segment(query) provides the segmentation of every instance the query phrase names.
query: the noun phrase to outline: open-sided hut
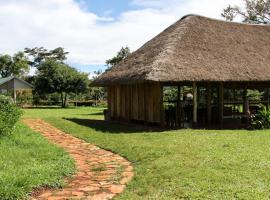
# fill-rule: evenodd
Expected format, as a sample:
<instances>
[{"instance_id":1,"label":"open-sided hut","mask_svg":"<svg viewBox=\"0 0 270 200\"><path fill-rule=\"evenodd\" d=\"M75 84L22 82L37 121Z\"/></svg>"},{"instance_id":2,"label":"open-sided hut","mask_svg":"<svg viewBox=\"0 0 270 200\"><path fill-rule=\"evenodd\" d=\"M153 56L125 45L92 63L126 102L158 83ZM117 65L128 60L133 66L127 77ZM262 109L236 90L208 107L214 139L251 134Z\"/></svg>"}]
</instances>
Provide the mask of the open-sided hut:
<instances>
[{"instance_id":1,"label":"open-sided hut","mask_svg":"<svg viewBox=\"0 0 270 200\"><path fill-rule=\"evenodd\" d=\"M249 105L255 102L249 102L247 94L249 89L257 89L261 96L259 102L268 105L269 101L268 89L270 85L270 26L264 25L252 25L222 21L194 15L187 15L148 42L117 65L104 73L94 81L93 85L107 87L108 95L108 117L112 120L134 121L180 127L192 125L221 125L229 121L241 125L249 112Z\"/></svg>"}]
</instances>

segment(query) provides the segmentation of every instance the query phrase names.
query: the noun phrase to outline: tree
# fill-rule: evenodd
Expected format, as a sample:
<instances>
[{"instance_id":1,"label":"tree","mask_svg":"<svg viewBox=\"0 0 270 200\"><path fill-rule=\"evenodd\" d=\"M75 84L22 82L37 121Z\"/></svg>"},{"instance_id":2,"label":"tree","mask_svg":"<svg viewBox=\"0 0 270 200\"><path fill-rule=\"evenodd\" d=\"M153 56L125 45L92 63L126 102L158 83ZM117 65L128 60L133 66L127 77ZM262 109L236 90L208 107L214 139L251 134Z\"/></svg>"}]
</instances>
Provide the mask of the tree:
<instances>
[{"instance_id":1,"label":"tree","mask_svg":"<svg viewBox=\"0 0 270 200\"><path fill-rule=\"evenodd\" d=\"M236 16L240 16L243 18L243 22L247 23L258 24L270 24L270 0L243 0L245 4L245 9L243 10L238 6L233 6L229 5L228 7L224 9L222 14L221 14L225 19L229 21L233 21L234 20Z\"/></svg>"},{"instance_id":2,"label":"tree","mask_svg":"<svg viewBox=\"0 0 270 200\"><path fill-rule=\"evenodd\" d=\"M38 69L37 76L35 82L35 89L37 93L42 94L46 93L47 94L51 94L56 92L61 95L61 103L62 107L66 107L67 99L69 93L79 93L83 92L87 89L88 83L88 79L87 74L83 73L79 73L76 69L69 66L63 63L58 62L55 58L47 58L46 60L42 61Z\"/></svg>"},{"instance_id":3,"label":"tree","mask_svg":"<svg viewBox=\"0 0 270 200\"><path fill-rule=\"evenodd\" d=\"M11 57L11 56L6 54L4 55L0 55L0 73L1 77L16 76L22 76L29 72L29 67L28 62L29 62L27 58L23 52L19 52L13 55L15 56Z\"/></svg>"},{"instance_id":4,"label":"tree","mask_svg":"<svg viewBox=\"0 0 270 200\"><path fill-rule=\"evenodd\" d=\"M90 87L89 94L90 98L95 100L95 105L97 106L99 100L100 100L105 97L105 89L102 87ZM92 80L95 80L101 73L102 75L102 71L100 70L96 71L94 71L94 77L93 75Z\"/></svg>"},{"instance_id":5,"label":"tree","mask_svg":"<svg viewBox=\"0 0 270 200\"><path fill-rule=\"evenodd\" d=\"M119 63L119 62L123 60L131 53L129 47L122 47L118 53L117 54L117 55L112 58L107 60L106 63L109 68L113 67L114 66Z\"/></svg>"},{"instance_id":6,"label":"tree","mask_svg":"<svg viewBox=\"0 0 270 200\"><path fill-rule=\"evenodd\" d=\"M24 52L28 55L34 59L28 63L33 67L39 67L43 61L50 58L62 63L66 60L66 55L70 52L65 52L64 48L60 47L57 48L49 51L43 47L37 47L33 48L25 48Z\"/></svg>"}]
</instances>

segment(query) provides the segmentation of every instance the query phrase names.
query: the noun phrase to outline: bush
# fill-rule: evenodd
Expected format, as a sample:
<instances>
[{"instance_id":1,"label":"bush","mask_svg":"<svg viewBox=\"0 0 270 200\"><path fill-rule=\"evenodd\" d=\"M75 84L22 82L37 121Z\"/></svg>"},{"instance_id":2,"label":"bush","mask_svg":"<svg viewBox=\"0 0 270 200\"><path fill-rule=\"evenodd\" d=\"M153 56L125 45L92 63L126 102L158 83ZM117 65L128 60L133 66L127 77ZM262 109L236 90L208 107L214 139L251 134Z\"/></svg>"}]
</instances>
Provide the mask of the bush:
<instances>
[{"instance_id":1,"label":"bush","mask_svg":"<svg viewBox=\"0 0 270 200\"><path fill-rule=\"evenodd\" d=\"M258 113L256 115L252 115L251 118L251 127L254 129L269 129L270 127L270 110L268 109L264 106L262 106Z\"/></svg>"},{"instance_id":2,"label":"bush","mask_svg":"<svg viewBox=\"0 0 270 200\"><path fill-rule=\"evenodd\" d=\"M22 111L16 106L11 98L6 96L0 95L0 136L2 135L6 135L11 134L17 121L19 120L21 115L22 115Z\"/></svg>"}]
</instances>

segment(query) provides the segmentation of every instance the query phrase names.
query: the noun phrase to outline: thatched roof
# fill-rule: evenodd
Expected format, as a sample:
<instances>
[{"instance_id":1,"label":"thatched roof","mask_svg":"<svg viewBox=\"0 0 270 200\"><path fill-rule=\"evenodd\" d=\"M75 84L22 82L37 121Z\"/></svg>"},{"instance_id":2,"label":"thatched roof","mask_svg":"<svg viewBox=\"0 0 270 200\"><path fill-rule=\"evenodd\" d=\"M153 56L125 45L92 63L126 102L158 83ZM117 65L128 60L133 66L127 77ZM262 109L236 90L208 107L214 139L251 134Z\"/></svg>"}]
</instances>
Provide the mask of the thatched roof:
<instances>
[{"instance_id":1,"label":"thatched roof","mask_svg":"<svg viewBox=\"0 0 270 200\"><path fill-rule=\"evenodd\" d=\"M270 81L270 26L264 25L252 25L222 21L194 15L189 15L184 17L144 45L119 64L101 75L93 84L103 86L113 84L126 84L138 82L156 81L161 82L198 81Z\"/></svg>"}]
</instances>

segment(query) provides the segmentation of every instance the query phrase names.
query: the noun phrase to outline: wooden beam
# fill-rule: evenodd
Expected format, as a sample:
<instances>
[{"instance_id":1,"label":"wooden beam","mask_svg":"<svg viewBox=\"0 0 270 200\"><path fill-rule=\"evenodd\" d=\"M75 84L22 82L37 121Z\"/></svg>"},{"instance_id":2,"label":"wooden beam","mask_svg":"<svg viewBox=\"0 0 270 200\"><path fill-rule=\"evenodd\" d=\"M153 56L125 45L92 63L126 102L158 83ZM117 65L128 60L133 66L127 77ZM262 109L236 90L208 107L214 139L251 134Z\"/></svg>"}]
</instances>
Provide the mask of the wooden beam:
<instances>
[{"instance_id":1,"label":"wooden beam","mask_svg":"<svg viewBox=\"0 0 270 200\"><path fill-rule=\"evenodd\" d=\"M224 115L224 86L222 82L219 84L219 96L218 94L219 98L219 121L221 125L223 125Z\"/></svg>"},{"instance_id":2,"label":"wooden beam","mask_svg":"<svg viewBox=\"0 0 270 200\"><path fill-rule=\"evenodd\" d=\"M211 92L211 85L209 82L207 85L207 124L210 125L212 117L211 116L211 111L212 113L211 108L211 95L212 97Z\"/></svg>"},{"instance_id":3,"label":"wooden beam","mask_svg":"<svg viewBox=\"0 0 270 200\"><path fill-rule=\"evenodd\" d=\"M196 124L197 124L198 120L197 122L197 106L198 108L197 101L197 87L196 82L193 82L193 123Z\"/></svg>"}]
</instances>

